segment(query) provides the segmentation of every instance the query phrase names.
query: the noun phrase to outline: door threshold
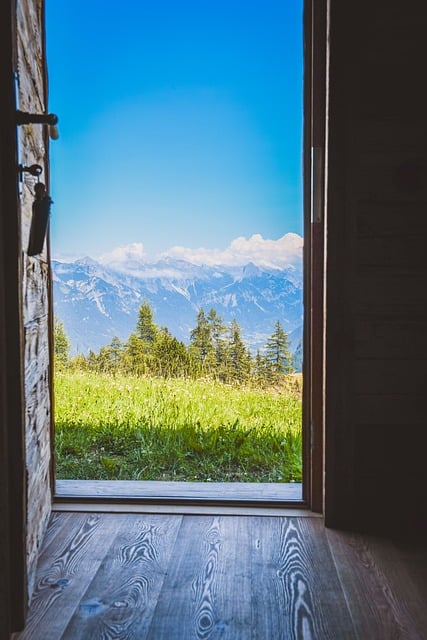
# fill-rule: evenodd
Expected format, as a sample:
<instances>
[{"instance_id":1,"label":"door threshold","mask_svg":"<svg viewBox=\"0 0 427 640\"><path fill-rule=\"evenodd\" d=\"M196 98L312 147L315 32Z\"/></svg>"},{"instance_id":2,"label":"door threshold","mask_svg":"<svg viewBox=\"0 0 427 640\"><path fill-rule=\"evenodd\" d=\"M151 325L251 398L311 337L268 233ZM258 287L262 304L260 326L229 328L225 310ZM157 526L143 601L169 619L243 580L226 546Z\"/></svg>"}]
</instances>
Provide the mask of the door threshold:
<instances>
[{"instance_id":1,"label":"door threshold","mask_svg":"<svg viewBox=\"0 0 427 640\"><path fill-rule=\"evenodd\" d=\"M52 512L114 513L121 514L131 514L196 515L250 516L267 517L298 517L323 518L322 514L316 513L304 508L257 506L226 506L222 505L182 504L139 503L119 502L112 502L107 499L95 502L90 500L82 501L69 501L65 502L60 499L56 499L52 506Z\"/></svg>"},{"instance_id":2,"label":"door threshold","mask_svg":"<svg viewBox=\"0 0 427 640\"><path fill-rule=\"evenodd\" d=\"M185 482L177 481L79 480L57 480L53 507L53 511L70 511L120 513L145 513L219 515L245 515L322 517L317 513L311 512L302 498L302 483Z\"/></svg>"},{"instance_id":3,"label":"door threshold","mask_svg":"<svg viewBox=\"0 0 427 640\"><path fill-rule=\"evenodd\" d=\"M292 507L303 502L302 489L302 483L263 483L219 482L145 481L111 480L61 480L57 479L55 497L59 501L93 500L106 499L111 501L152 502L188 503L189 501L206 504L222 502L251 504L258 506L268 504L275 506L285 503L292 503Z\"/></svg>"}]
</instances>

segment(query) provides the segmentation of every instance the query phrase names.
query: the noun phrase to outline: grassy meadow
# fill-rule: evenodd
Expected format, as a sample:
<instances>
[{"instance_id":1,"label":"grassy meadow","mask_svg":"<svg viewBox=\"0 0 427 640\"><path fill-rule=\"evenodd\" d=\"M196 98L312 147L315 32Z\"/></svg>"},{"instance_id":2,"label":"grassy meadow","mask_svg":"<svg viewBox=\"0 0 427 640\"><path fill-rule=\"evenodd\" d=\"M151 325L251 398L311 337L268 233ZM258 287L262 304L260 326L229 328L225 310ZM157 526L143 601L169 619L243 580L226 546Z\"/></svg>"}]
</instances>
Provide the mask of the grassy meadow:
<instances>
[{"instance_id":1,"label":"grassy meadow","mask_svg":"<svg viewBox=\"0 0 427 640\"><path fill-rule=\"evenodd\" d=\"M57 477L63 479L103 479L274 482L301 482L301 375L286 376L280 387L264 389L249 386L229 385L211 380L170 379L65 371L55 375L55 416Z\"/></svg>"}]
</instances>

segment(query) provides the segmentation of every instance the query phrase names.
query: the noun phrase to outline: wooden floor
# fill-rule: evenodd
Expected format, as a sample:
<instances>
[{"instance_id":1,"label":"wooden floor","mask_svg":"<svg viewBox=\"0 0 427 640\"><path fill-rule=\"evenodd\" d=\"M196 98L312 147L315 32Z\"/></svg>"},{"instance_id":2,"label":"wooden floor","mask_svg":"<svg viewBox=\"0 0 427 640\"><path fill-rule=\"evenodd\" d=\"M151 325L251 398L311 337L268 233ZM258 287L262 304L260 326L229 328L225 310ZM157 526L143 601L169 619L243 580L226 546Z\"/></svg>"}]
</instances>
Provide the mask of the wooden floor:
<instances>
[{"instance_id":1,"label":"wooden floor","mask_svg":"<svg viewBox=\"0 0 427 640\"><path fill-rule=\"evenodd\" d=\"M33 598L25 632L14 635L14 640L128 640L189 640L228 639L237 640L326 639L395 640L401 638L425 640L427 636L427 550L396 545L386 540L326 530L321 518L136 514L73 513L57 512L52 515L40 559Z\"/></svg>"}]
</instances>

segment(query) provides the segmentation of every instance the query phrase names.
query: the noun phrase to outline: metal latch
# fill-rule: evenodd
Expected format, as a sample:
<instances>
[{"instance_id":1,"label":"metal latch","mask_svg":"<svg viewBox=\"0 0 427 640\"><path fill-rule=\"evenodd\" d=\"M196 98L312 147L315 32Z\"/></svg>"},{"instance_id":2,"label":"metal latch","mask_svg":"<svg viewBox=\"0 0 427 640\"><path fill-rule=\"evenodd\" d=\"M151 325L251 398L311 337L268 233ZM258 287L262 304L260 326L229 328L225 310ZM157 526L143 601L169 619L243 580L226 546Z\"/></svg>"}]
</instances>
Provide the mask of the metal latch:
<instances>
[{"instance_id":1,"label":"metal latch","mask_svg":"<svg viewBox=\"0 0 427 640\"><path fill-rule=\"evenodd\" d=\"M49 135L51 139L57 139L59 136L57 125L59 119L57 115L52 113L48 114L34 114L17 110L16 113L16 122L18 126L32 124L41 124L48 125L49 129Z\"/></svg>"}]
</instances>

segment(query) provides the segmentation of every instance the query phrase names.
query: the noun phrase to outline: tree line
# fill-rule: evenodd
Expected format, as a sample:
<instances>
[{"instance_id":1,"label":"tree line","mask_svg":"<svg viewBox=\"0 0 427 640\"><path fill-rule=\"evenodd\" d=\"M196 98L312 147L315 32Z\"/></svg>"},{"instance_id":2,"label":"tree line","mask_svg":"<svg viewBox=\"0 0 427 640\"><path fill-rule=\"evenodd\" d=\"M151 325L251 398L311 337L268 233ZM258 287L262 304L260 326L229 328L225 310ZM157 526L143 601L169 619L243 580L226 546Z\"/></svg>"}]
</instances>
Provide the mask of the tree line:
<instances>
[{"instance_id":1,"label":"tree line","mask_svg":"<svg viewBox=\"0 0 427 640\"><path fill-rule=\"evenodd\" d=\"M211 308L207 314L202 308L197 313L196 326L192 329L188 346L171 334L167 328L156 326L151 305L145 300L139 308L136 327L125 343L115 336L108 345L102 347L98 352L90 351L88 355L70 356L70 344L62 322L55 318L54 340L55 366L57 370L74 369L114 374L118 373L140 376L211 378L226 383L238 383L277 384L283 377L295 371L287 334L278 319L262 353L258 350L254 356L242 339L241 328L235 319L227 326L215 309Z\"/></svg>"}]
</instances>

